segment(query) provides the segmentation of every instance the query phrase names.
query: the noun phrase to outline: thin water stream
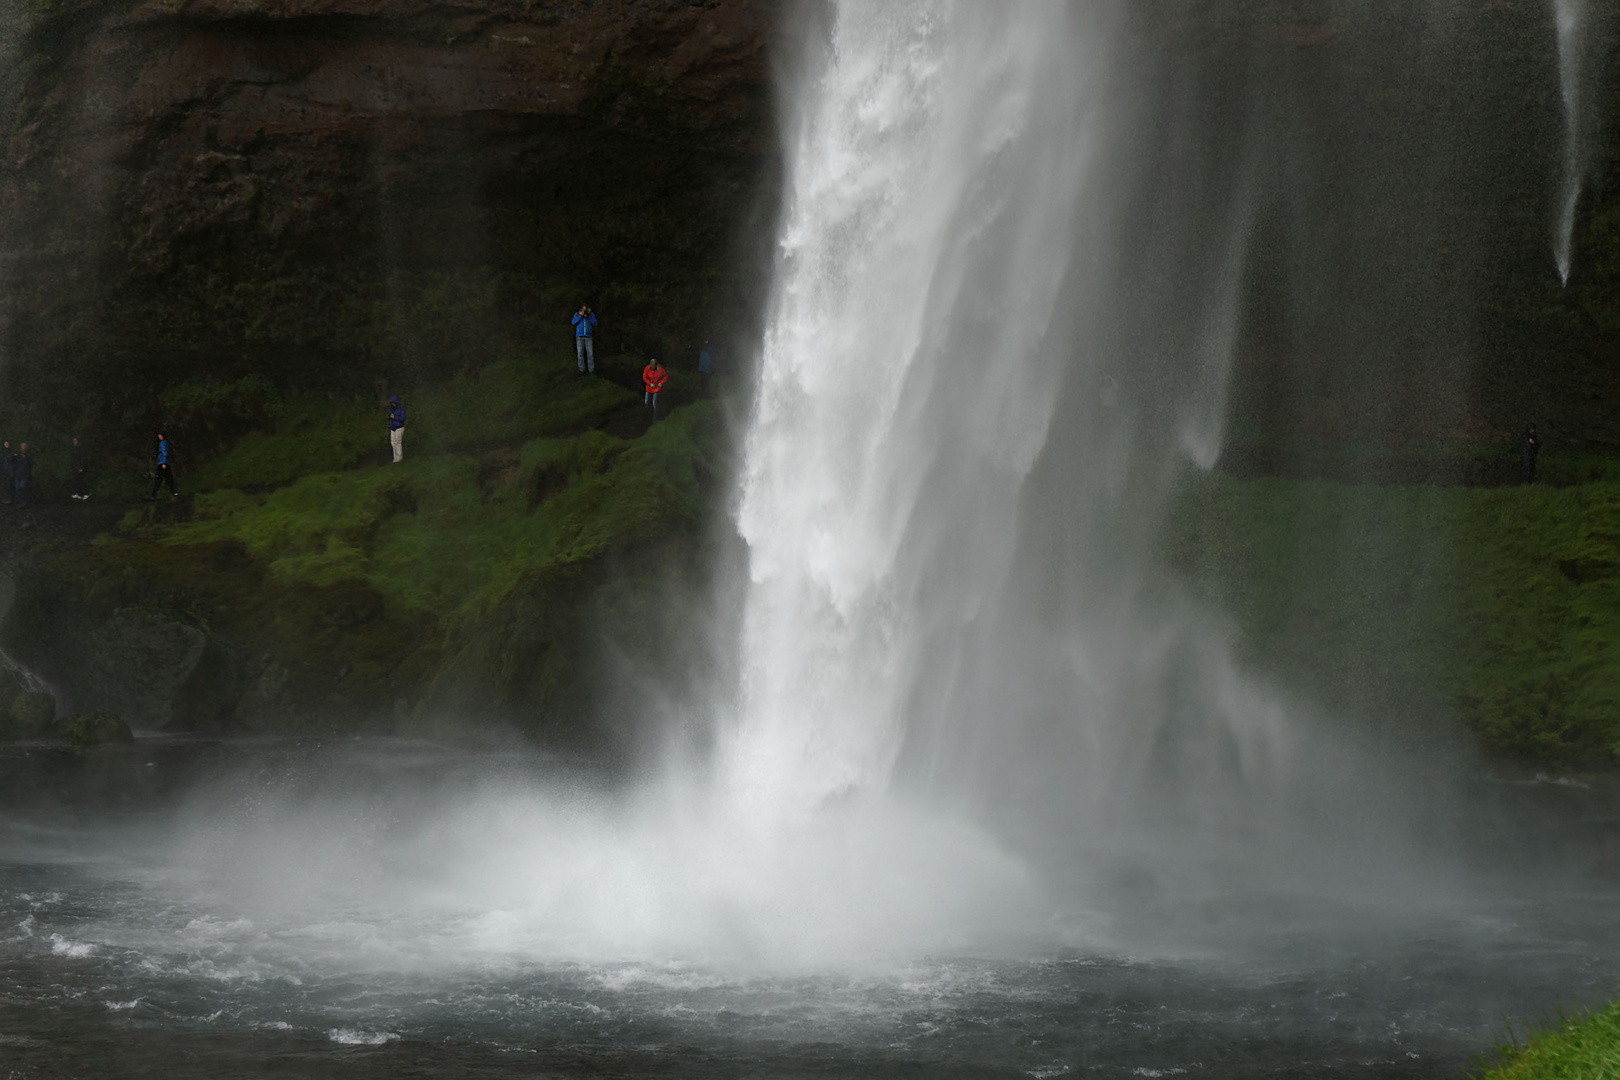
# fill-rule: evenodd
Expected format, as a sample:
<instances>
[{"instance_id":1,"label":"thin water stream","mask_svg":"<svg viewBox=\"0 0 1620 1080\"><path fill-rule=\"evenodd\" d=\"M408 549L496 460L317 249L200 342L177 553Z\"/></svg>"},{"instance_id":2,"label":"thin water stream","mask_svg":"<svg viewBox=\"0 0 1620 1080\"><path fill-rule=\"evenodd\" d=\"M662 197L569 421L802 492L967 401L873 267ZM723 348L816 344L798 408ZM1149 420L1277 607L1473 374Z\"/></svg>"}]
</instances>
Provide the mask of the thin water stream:
<instances>
[{"instance_id":1,"label":"thin water stream","mask_svg":"<svg viewBox=\"0 0 1620 1080\"><path fill-rule=\"evenodd\" d=\"M1585 182L1586 161L1584 100L1583 67L1587 14L1587 0L1553 0L1559 62L1560 91L1565 121L1563 174L1554 233L1554 253L1561 281L1567 284L1571 269L1573 240L1576 212Z\"/></svg>"}]
</instances>

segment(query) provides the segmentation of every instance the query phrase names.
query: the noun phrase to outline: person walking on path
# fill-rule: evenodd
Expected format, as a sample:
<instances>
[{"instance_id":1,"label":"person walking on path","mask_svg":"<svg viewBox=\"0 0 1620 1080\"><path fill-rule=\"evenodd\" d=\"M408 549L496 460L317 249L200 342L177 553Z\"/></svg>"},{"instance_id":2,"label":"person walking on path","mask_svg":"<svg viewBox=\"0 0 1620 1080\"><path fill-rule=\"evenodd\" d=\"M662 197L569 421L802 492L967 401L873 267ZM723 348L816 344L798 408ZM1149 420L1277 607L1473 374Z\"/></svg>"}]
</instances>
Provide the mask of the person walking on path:
<instances>
[{"instance_id":1,"label":"person walking on path","mask_svg":"<svg viewBox=\"0 0 1620 1080\"><path fill-rule=\"evenodd\" d=\"M403 439L406 416L406 410L397 394L390 397L387 415L393 463L400 463L403 458Z\"/></svg>"},{"instance_id":2,"label":"person walking on path","mask_svg":"<svg viewBox=\"0 0 1620 1080\"><path fill-rule=\"evenodd\" d=\"M71 447L71 459L70 466L73 483L73 490L72 497L77 500L88 500L87 464L85 451L78 438L73 437Z\"/></svg>"},{"instance_id":3,"label":"person walking on path","mask_svg":"<svg viewBox=\"0 0 1620 1080\"><path fill-rule=\"evenodd\" d=\"M1521 481L1525 484L1535 483L1536 461L1540 446L1539 441L1534 424L1528 424L1521 445Z\"/></svg>"},{"instance_id":4,"label":"person walking on path","mask_svg":"<svg viewBox=\"0 0 1620 1080\"><path fill-rule=\"evenodd\" d=\"M714 364L714 352L710 340L706 338L700 348L698 355L697 369L700 377L702 394L707 397Z\"/></svg>"},{"instance_id":5,"label":"person walking on path","mask_svg":"<svg viewBox=\"0 0 1620 1080\"><path fill-rule=\"evenodd\" d=\"M20 444L17 452L12 459L11 468L15 500L17 507L25 508L29 505L30 489L34 456L26 442Z\"/></svg>"},{"instance_id":6,"label":"person walking on path","mask_svg":"<svg viewBox=\"0 0 1620 1080\"><path fill-rule=\"evenodd\" d=\"M655 423L658 419L658 398L668 378L668 371L662 367L657 359L653 357L644 369L643 378L645 387L644 402L648 407Z\"/></svg>"},{"instance_id":7,"label":"person walking on path","mask_svg":"<svg viewBox=\"0 0 1620 1080\"><path fill-rule=\"evenodd\" d=\"M172 496L179 496L173 478L171 448L165 433L160 430L157 434L157 442L154 457L154 468L152 489L149 495L149 501L155 500L161 486L167 484Z\"/></svg>"},{"instance_id":8,"label":"person walking on path","mask_svg":"<svg viewBox=\"0 0 1620 1080\"><path fill-rule=\"evenodd\" d=\"M588 371L594 374L594 358L593 333L598 320L590 307L584 305L572 316L572 323L575 329L576 353L577 366L580 373Z\"/></svg>"}]
</instances>

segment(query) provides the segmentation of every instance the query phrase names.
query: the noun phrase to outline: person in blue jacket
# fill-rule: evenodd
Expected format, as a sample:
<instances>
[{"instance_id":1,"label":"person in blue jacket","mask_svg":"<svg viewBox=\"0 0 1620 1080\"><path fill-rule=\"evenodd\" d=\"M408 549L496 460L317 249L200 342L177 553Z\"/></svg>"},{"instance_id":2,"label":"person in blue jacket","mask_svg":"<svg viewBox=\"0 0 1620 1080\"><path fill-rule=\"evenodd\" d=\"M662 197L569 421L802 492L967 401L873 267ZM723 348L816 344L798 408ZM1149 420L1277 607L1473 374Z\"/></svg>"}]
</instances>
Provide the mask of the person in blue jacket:
<instances>
[{"instance_id":1,"label":"person in blue jacket","mask_svg":"<svg viewBox=\"0 0 1620 1080\"><path fill-rule=\"evenodd\" d=\"M582 373L588 370L594 374L594 361L593 332L598 320L591 308L583 305L572 317L572 323L575 329L576 353L578 371Z\"/></svg>"},{"instance_id":2,"label":"person in blue jacket","mask_svg":"<svg viewBox=\"0 0 1620 1080\"><path fill-rule=\"evenodd\" d=\"M398 395L391 395L387 414L393 463L397 463L403 460L403 438L406 416L406 411Z\"/></svg>"},{"instance_id":3,"label":"person in blue jacket","mask_svg":"<svg viewBox=\"0 0 1620 1080\"><path fill-rule=\"evenodd\" d=\"M714 350L710 340L706 338L698 351L697 368L701 383L701 393L707 395L714 366Z\"/></svg>"},{"instance_id":4,"label":"person in blue jacket","mask_svg":"<svg viewBox=\"0 0 1620 1080\"><path fill-rule=\"evenodd\" d=\"M11 467L15 505L24 508L29 505L31 480L34 456L26 442L20 444L11 461Z\"/></svg>"},{"instance_id":5,"label":"person in blue jacket","mask_svg":"<svg viewBox=\"0 0 1620 1080\"><path fill-rule=\"evenodd\" d=\"M160 430L157 434L157 443L154 458L153 484L148 501L156 499L160 487L166 483L172 496L178 496L172 472L171 448L165 433Z\"/></svg>"}]
</instances>

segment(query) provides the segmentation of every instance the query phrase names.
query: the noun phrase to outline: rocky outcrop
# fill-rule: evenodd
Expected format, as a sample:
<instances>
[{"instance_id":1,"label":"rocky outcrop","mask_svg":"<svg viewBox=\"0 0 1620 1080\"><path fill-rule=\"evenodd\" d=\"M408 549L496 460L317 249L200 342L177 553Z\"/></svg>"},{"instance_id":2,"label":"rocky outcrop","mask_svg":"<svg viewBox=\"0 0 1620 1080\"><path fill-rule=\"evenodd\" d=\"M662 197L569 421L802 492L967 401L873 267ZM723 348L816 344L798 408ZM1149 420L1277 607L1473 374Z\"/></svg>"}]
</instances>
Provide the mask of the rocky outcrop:
<instances>
[{"instance_id":1,"label":"rocky outcrop","mask_svg":"<svg viewBox=\"0 0 1620 1080\"><path fill-rule=\"evenodd\" d=\"M371 389L374 380L430 376L542 334L564 334L571 306L588 297L603 315L605 346L668 347L744 315L751 274L734 272L743 226L770 212L773 132L768 84L769 0L678 3L631 0L527 4L336 0L80 2L9 11L10 72L0 80L0 338L12 421L128 429L156 418L153 391L188 377L265 373L284 389ZM445 310L424 316L435 295Z\"/></svg>"}]
</instances>

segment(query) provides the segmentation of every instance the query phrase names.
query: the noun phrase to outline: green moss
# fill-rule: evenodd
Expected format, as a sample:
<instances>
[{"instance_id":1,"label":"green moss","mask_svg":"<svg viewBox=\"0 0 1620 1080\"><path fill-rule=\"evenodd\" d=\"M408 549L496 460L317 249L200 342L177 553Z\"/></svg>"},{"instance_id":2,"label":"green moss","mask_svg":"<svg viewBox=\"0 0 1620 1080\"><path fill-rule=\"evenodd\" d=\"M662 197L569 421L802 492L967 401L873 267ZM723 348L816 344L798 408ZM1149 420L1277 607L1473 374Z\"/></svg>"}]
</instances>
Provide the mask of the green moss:
<instances>
[{"instance_id":1,"label":"green moss","mask_svg":"<svg viewBox=\"0 0 1620 1080\"><path fill-rule=\"evenodd\" d=\"M1236 620L1247 660L1302 684L1342 709L1408 714L1430 702L1464 716L1492 752L1568 762L1620 760L1620 484L1608 482L1562 489L1534 486L1489 489L1355 486L1320 481L1240 480L1216 476L1197 481L1187 492L1171 533L1170 558Z\"/></svg>"},{"instance_id":2,"label":"green moss","mask_svg":"<svg viewBox=\"0 0 1620 1080\"><path fill-rule=\"evenodd\" d=\"M1480 1073L1481 1080L1613 1080L1620 1077L1620 1001L1596 1013L1565 1018L1555 1025L1534 1033L1524 1045L1506 1048L1497 1055L1497 1060Z\"/></svg>"},{"instance_id":3,"label":"green moss","mask_svg":"<svg viewBox=\"0 0 1620 1080\"><path fill-rule=\"evenodd\" d=\"M606 380L572 378L568 368L554 355L495 363L475 372L462 374L437 387L402 394L407 408L406 446L407 462L429 455L481 447L518 444L535 436L575 433L601 422L603 417L635 406L634 394ZM313 474L351 469L368 460L385 461L389 456L385 406L379 401L300 399L278 406L274 430L248 432L230 451L180 474L190 490L276 487Z\"/></svg>"},{"instance_id":4,"label":"green moss","mask_svg":"<svg viewBox=\"0 0 1620 1080\"><path fill-rule=\"evenodd\" d=\"M703 509L699 481L709 451L703 443L713 423L712 406L701 404L681 410L637 441L624 441L594 431L569 439L531 439L507 466L488 474L480 458L462 453L408 458L403 462L307 476L275 491L256 493L224 488L196 496L188 521L164 522L148 511L133 512L123 523L126 534L173 547L233 542L266 564L279 582L324 586L347 580L364 582L396 606L455 621L472 618L534 570L595 559L611 550L692 528Z\"/></svg>"},{"instance_id":5,"label":"green moss","mask_svg":"<svg viewBox=\"0 0 1620 1080\"><path fill-rule=\"evenodd\" d=\"M720 407L711 401L684 405L650 428L638 396L606 378L576 378L571 357L561 352L495 363L404 395L409 412L404 462L390 462L383 407L368 400L293 398L276 411L273 430L252 431L227 452L179 477L190 498L144 504L84 553L65 558L59 572L78 579L86 602L103 611L134 604L209 627L255 661L247 701L264 701L277 728L351 726L367 715L385 726L408 721L429 732L460 716L513 724L554 741L600 749L601 642L612 639L616 656L645 644L637 634L658 623L671 575L703 573L694 552L721 433ZM622 356L603 359L628 369L633 361Z\"/></svg>"},{"instance_id":6,"label":"green moss","mask_svg":"<svg viewBox=\"0 0 1620 1080\"><path fill-rule=\"evenodd\" d=\"M279 412L275 431L251 431L228 453L191 469L185 459L188 447L177 446L178 469L183 482L191 489L269 487L289 483L302 476L353 467L369 452L376 453L386 449L386 426L379 411L359 402L305 399L287 403Z\"/></svg>"}]
</instances>

